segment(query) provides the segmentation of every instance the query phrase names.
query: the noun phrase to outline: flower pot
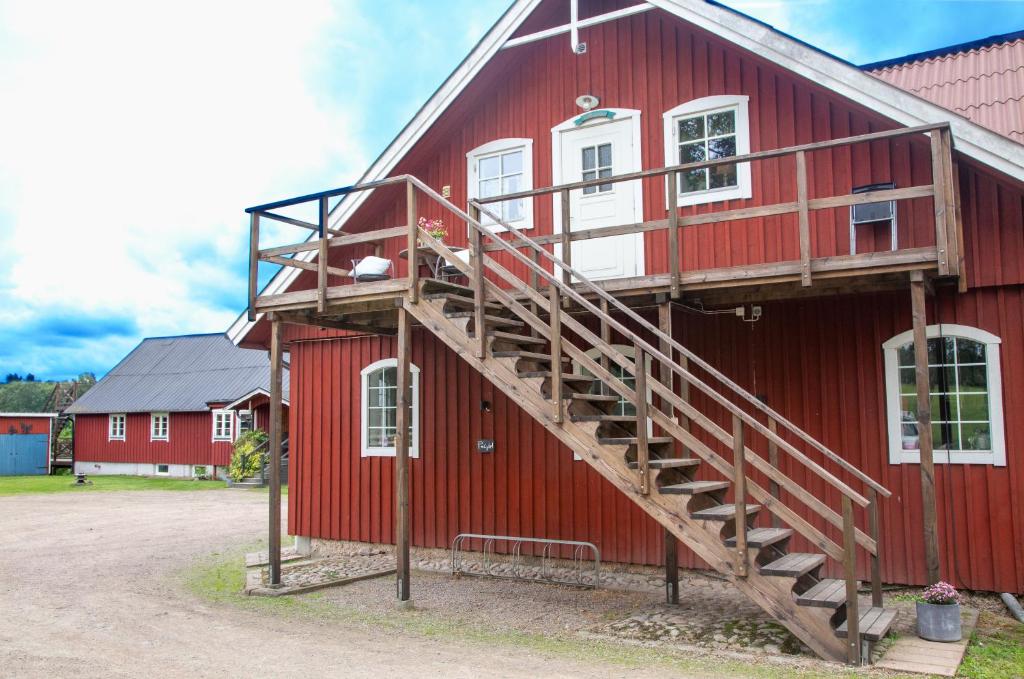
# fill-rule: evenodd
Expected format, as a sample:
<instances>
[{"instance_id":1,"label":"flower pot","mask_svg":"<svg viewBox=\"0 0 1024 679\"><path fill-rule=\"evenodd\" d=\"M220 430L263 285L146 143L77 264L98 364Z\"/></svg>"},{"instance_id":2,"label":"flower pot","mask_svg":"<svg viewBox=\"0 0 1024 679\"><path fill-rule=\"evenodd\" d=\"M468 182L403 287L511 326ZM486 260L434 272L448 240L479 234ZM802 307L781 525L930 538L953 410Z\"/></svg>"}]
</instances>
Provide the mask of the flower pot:
<instances>
[{"instance_id":1,"label":"flower pot","mask_svg":"<svg viewBox=\"0 0 1024 679\"><path fill-rule=\"evenodd\" d=\"M933 604L922 602L916 602L918 636L926 640L942 642L955 642L961 640L962 636L961 625L961 604Z\"/></svg>"}]
</instances>

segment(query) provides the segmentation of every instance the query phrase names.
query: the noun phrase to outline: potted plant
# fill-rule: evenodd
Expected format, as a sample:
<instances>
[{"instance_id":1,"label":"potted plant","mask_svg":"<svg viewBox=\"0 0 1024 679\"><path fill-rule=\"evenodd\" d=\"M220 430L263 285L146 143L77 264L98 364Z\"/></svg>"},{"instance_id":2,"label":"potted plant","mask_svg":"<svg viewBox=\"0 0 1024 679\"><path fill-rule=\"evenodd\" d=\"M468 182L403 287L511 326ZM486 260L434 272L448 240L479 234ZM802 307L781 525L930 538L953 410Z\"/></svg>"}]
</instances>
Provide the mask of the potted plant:
<instances>
[{"instance_id":1,"label":"potted plant","mask_svg":"<svg viewBox=\"0 0 1024 679\"><path fill-rule=\"evenodd\" d=\"M962 639L961 620L961 596L951 584L941 581L926 588L916 603L918 636L926 640L944 642L954 642Z\"/></svg>"},{"instance_id":2,"label":"potted plant","mask_svg":"<svg viewBox=\"0 0 1024 679\"><path fill-rule=\"evenodd\" d=\"M443 242L448 235L442 219L428 219L424 217L420 217L417 223L420 228L433 238L439 241Z\"/></svg>"}]
</instances>

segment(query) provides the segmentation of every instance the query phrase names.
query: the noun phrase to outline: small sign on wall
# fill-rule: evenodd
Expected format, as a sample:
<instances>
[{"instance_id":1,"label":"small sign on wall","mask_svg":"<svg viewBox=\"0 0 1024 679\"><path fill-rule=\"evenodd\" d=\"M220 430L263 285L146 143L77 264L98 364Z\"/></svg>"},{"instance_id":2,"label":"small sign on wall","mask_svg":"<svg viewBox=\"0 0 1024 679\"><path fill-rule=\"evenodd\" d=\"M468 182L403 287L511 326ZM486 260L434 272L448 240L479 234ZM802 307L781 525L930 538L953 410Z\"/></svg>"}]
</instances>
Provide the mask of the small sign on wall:
<instances>
[{"instance_id":1,"label":"small sign on wall","mask_svg":"<svg viewBox=\"0 0 1024 679\"><path fill-rule=\"evenodd\" d=\"M477 449L479 453L488 454L493 453L495 449L495 441L492 439L480 439L477 443Z\"/></svg>"}]
</instances>

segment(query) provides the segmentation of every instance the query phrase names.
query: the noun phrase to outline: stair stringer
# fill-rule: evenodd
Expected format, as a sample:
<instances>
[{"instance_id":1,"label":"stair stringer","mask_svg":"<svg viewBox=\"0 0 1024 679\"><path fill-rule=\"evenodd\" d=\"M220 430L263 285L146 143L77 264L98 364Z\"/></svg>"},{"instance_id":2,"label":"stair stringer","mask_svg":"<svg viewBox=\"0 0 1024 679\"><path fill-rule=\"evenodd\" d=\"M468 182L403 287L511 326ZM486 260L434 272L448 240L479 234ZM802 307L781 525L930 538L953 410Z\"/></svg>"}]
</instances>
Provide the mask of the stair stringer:
<instances>
[{"instance_id":1,"label":"stair stringer","mask_svg":"<svg viewBox=\"0 0 1024 679\"><path fill-rule=\"evenodd\" d=\"M670 531L713 569L725 576L733 585L823 658L843 662L847 656L845 641L837 637L831 621L836 612L825 608L799 606L793 588L797 579L786 576L765 576L760 574L755 563L759 548L748 548L748 573L746 577L737 577L734 572L733 552L725 546L721 534L723 522L692 519L686 509L692 497L676 495L663 495L654 490L648 495L639 493L637 471L626 468L625 455L628 445L600 445L594 437L595 423L576 423L567 418L561 423L555 423L550 402L542 397L539 389L545 378L521 378L515 372L516 358L477 358L474 351L477 344L466 331L470 319L448 320L440 305L421 299L416 305L403 300L403 306L429 330L510 398L516 401L550 432L653 518Z\"/></svg>"}]
</instances>

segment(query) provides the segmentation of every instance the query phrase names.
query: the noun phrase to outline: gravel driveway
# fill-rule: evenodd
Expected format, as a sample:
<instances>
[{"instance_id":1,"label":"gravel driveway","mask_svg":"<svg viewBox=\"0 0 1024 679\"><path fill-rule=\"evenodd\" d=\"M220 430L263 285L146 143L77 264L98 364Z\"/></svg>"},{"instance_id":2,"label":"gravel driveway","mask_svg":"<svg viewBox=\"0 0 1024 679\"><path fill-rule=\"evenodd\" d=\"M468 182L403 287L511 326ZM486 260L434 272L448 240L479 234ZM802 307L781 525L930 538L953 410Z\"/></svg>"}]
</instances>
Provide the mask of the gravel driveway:
<instances>
[{"instance_id":1,"label":"gravel driveway","mask_svg":"<svg viewBox=\"0 0 1024 679\"><path fill-rule=\"evenodd\" d=\"M0 677L318 677L479 677L611 677L668 676L650 669L585 663L511 647L489 647L480 643L445 641L396 632L376 633L371 629L208 604L196 598L172 575L220 550L234 550L263 536L266 523L266 495L257 492L219 490L186 492L100 492L0 497Z\"/></svg>"}]
</instances>

